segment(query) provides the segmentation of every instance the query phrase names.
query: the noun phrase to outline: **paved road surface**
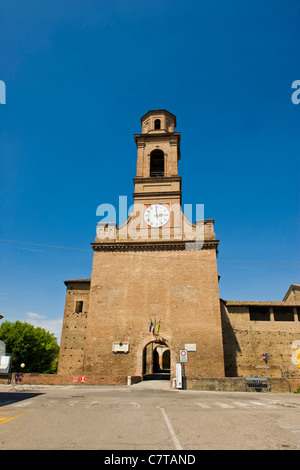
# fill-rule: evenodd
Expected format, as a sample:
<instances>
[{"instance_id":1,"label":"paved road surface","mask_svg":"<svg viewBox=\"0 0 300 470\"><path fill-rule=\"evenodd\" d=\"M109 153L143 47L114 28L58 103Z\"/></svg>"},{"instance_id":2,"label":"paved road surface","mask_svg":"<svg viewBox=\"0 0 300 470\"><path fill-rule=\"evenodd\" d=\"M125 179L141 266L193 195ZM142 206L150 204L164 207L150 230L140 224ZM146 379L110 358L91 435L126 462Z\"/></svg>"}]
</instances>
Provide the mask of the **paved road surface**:
<instances>
[{"instance_id":1,"label":"paved road surface","mask_svg":"<svg viewBox=\"0 0 300 470\"><path fill-rule=\"evenodd\" d=\"M251 449L283 450L300 449L300 395L250 392L207 392L170 390L168 382L142 382L128 387L106 387L81 385L67 386L42 386L15 390L9 385L0 385L0 449L61 449L147 450L196 450Z\"/></svg>"}]
</instances>

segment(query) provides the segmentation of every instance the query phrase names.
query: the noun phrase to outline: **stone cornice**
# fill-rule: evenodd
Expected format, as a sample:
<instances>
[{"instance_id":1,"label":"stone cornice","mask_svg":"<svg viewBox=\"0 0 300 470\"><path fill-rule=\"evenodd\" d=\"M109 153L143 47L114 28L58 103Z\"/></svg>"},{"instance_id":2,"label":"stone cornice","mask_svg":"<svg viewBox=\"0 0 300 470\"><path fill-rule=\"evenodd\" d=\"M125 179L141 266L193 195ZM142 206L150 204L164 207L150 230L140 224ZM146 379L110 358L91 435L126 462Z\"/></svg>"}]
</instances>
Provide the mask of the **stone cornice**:
<instances>
[{"instance_id":1,"label":"stone cornice","mask_svg":"<svg viewBox=\"0 0 300 470\"><path fill-rule=\"evenodd\" d=\"M135 251L133 252L142 251L199 251L202 249L217 249L219 240L206 240L198 245L196 241L192 240L168 240L146 241L108 241L90 243L94 251L117 251L122 252Z\"/></svg>"},{"instance_id":2,"label":"stone cornice","mask_svg":"<svg viewBox=\"0 0 300 470\"><path fill-rule=\"evenodd\" d=\"M133 178L133 182L136 183L161 183L176 182L180 182L181 184L182 178L182 177L175 175L174 176L156 177L137 177Z\"/></svg>"},{"instance_id":3,"label":"stone cornice","mask_svg":"<svg viewBox=\"0 0 300 470\"><path fill-rule=\"evenodd\" d=\"M241 301L223 300L227 306L237 307L248 306L267 306L272 307L270 306L279 307L295 307L300 306L300 302L274 301Z\"/></svg>"},{"instance_id":4,"label":"stone cornice","mask_svg":"<svg viewBox=\"0 0 300 470\"><path fill-rule=\"evenodd\" d=\"M179 132L165 132L163 133L150 133L134 134L134 138L137 144L138 141L142 142L144 139L149 140L154 138L155 139L160 138L161 141L163 137L166 141L167 140L166 138L170 139L170 137L173 137L177 140L175 141L180 141L181 135L181 133Z\"/></svg>"},{"instance_id":5,"label":"stone cornice","mask_svg":"<svg viewBox=\"0 0 300 470\"><path fill-rule=\"evenodd\" d=\"M141 198L150 198L148 199L158 198L172 197L176 196L180 197L181 195L181 191L165 191L161 192L157 191L152 191L154 192L136 192L132 193L134 199Z\"/></svg>"}]
</instances>

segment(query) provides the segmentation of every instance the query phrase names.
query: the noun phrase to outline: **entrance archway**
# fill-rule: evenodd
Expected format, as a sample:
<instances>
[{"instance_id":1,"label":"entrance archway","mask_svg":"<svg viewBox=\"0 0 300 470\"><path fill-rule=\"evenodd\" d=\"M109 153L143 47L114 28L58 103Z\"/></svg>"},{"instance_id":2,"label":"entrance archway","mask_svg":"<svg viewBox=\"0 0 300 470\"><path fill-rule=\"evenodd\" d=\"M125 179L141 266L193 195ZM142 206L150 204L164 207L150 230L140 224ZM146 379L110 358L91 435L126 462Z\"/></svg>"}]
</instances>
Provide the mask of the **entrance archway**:
<instances>
[{"instance_id":1,"label":"entrance archway","mask_svg":"<svg viewBox=\"0 0 300 470\"><path fill-rule=\"evenodd\" d=\"M170 380L170 350L166 343L159 341L151 341L144 347L143 352L143 380L153 380L157 379L164 380L162 379Z\"/></svg>"}]
</instances>

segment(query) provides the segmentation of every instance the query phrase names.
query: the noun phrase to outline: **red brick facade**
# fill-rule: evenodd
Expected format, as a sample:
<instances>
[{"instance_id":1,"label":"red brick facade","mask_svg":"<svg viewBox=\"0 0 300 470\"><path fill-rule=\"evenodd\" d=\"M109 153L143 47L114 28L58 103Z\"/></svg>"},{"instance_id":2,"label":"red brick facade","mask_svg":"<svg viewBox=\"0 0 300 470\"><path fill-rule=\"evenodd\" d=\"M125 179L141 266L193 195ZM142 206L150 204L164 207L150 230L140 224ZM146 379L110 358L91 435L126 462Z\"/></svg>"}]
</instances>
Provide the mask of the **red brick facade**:
<instances>
[{"instance_id":1,"label":"red brick facade","mask_svg":"<svg viewBox=\"0 0 300 470\"><path fill-rule=\"evenodd\" d=\"M212 220L203 221L204 240L199 249L194 249L196 226L187 221L181 209L181 179L178 175L178 162L180 158L180 133L175 132L176 120L175 116L163 110L148 112L142 119L142 134L135 135L137 147L137 172L135 180L134 211L122 227L99 225L98 235L93 243L94 255L91 280L66 281L67 291L59 367L59 373L72 373L88 375L131 376L141 376L147 372L154 372L154 359L148 355L159 346L162 352L169 351L171 376L175 375L175 366L179 359L179 350L185 348L185 344L192 344L194 351L189 351L186 372L192 377L224 377L224 363L216 254L218 243L214 233ZM148 224L148 219L144 217L146 209L155 203L169 210L170 219L159 228ZM129 352L113 352L113 343L125 344ZM151 321L161 325L159 330L149 331ZM83 310L76 314L76 302L83 301ZM154 126L159 119L160 129Z\"/></svg>"},{"instance_id":2,"label":"red brick facade","mask_svg":"<svg viewBox=\"0 0 300 470\"><path fill-rule=\"evenodd\" d=\"M282 302L268 303L220 301L217 266L218 241L214 232L214 220L200 220L193 224L188 221L181 206L181 178L178 174L178 164L181 157L180 144L181 134L175 131L176 117L165 110L149 111L141 120L142 133L134 135L137 148L137 169L134 181L134 208L123 225L100 223L93 243L94 255L91 278L65 281L67 288L58 372L59 376L85 375L88 383L124 383L129 375L136 380L150 374L168 372L174 377L176 364L179 360L179 350L189 347L186 374L190 381L208 378L236 377L265 374L265 366L262 360L262 353L270 353L269 374L273 377L300 376L296 358L300 348L300 307L298 295L299 285L293 284Z\"/></svg>"}]
</instances>

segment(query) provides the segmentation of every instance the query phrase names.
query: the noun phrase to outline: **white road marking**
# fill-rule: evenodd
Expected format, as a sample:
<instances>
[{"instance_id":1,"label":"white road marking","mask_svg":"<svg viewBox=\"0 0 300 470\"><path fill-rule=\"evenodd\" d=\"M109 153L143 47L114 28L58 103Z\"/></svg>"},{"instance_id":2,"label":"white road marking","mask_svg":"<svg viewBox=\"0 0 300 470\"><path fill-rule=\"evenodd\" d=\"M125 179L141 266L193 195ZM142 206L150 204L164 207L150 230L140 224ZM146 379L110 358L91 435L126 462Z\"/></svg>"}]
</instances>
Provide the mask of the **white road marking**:
<instances>
[{"instance_id":1,"label":"white road marking","mask_svg":"<svg viewBox=\"0 0 300 470\"><path fill-rule=\"evenodd\" d=\"M175 445L177 451L178 450L182 450L182 447L178 439L170 421L164 409L164 408L158 406L162 413L168 428L171 436Z\"/></svg>"},{"instance_id":2,"label":"white road marking","mask_svg":"<svg viewBox=\"0 0 300 470\"><path fill-rule=\"evenodd\" d=\"M240 402L236 401L237 402L232 402L238 406L246 408L250 408L249 407L251 408L251 405L247 404L249 403Z\"/></svg>"},{"instance_id":3,"label":"white road marking","mask_svg":"<svg viewBox=\"0 0 300 470\"><path fill-rule=\"evenodd\" d=\"M281 406L288 408L293 408L297 407L297 405L292 403L286 402L287 403L283 403L277 400L268 400L268 403L272 403L276 405Z\"/></svg>"},{"instance_id":4,"label":"white road marking","mask_svg":"<svg viewBox=\"0 0 300 470\"><path fill-rule=\"evenodd\" d=\"M220 402L216 402L217 405L223 408L234 408L234 407L225 403Z\"/></svg>"},{"instance_id":5,"label":"white road marking","mask_svg":"<svg viewBox=\"0 0 300 470\"><path fill-rule=\"evenodd\" d=\"M269 405L265 403L262 403L258 401L251 401L252 404L260 406L263 406L267 408L275 408L275 406Z\"/></svg>"},{"instance_id":6,"label":"white road marking","mask_svg":"<svg viewBox=\"0 0 300 470\"><path fill-rule=\"evenodd\" d=\"M295 429L294 430L292 426L285 426L281 425L280 428L290 430L290 432L295 433L296 433L300 432L300 430Z\"/></svg>"},{"instance_id":7,"label":"white road marking","mask_svg":"<svg viewBox=\"0 0 300 470\"><path fill-rule=\"evenodd\" d=\"M140 404L135 402L131 402L130 404L134 407L137 408L141 408L141 405Z\"/></svg>"},{"instance_id":8,"label":"white road marking","mask_svg":"<svg viewBox=\"0 0 300 470\"><path fill-rule=\"evenodd\" d=\"M87 406L86 404L85 408L90 408L95 406L99 404L99 402L97 401L94 401L90 402Z\"/></svg>"},{"instance_id":9,"label":"white road marking","mask_svg":"<svg viewBox=\"0 0 300 470\"><path fill-rule=\"evenodd\" d=\"M29 405L31 405L34 403L31 401L26 401L18 403L12 406L16 407L25 407Z\"/></svg>"},{"instance_id":10,"label":"white road marking","mask_svg":"<svg viewBox=\"0 0 300 470\"><path fill-rule=\"evenodd\" d=\"M72 401L68 402L65 406L64 404L64 407L73 406L79 402L77 401Z\"/></svg>"},{"instance_id":11,"label":"white road marking","mask_svg":"<svg viewBox=\"0 0 300 470\"><path fill-rule=\"evenodd\" d=\"M199 402L194 402L195 404L202 408L206 409L211 408L207 405Z\"/></svg>"},{"instance_id":12,"label":"white road marking","mask_svg":"<svg viewBox=\"0 0 300 470\"><path fill-rule=\"evenodd\" d=\"M42 407L46 407L49 408L53 406L57 401L56 400L52 400L46 403L41 405Z\"/></svg>"}]
</instances>

